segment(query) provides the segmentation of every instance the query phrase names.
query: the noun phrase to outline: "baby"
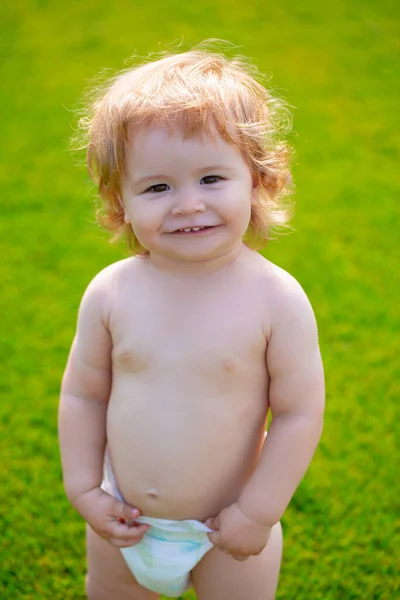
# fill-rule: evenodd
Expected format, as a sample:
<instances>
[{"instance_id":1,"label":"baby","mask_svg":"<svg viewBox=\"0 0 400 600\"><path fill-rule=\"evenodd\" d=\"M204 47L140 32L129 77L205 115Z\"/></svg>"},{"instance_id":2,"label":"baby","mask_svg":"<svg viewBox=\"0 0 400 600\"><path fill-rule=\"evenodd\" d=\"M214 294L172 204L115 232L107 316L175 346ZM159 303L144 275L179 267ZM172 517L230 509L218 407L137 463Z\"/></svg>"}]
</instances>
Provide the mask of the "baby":
<instances>
[{"instance_id":1,"label":"baby","mask_svg":"<svg viewBox=\"0 0 400 600\"><path fill-rule=\"evenodd\" d=\"M84 125L88 134L88 165L105 205L99 219L119 237L127 237L134 255L104 269L91 281L81 301L77 330L62 383L59 430L65 488L68 499L87 522L87 595L90 600L155 600L161 594L177 598L192 584L199 600L272 600L276 594L283 540L279 522L311 460L321 434L324 404L324 380L314 313L303 290L293 277L256 252L267 243L272 226L288 221L284 200L289 188L288 148L280 139L286 123L284 106L254 78L254 69L241 60L232 60L213 52L197 49L158 59L118 75L98 97ZM265 431L269 410L272 418L267 437Z\"/></svg>"}]
</instances>

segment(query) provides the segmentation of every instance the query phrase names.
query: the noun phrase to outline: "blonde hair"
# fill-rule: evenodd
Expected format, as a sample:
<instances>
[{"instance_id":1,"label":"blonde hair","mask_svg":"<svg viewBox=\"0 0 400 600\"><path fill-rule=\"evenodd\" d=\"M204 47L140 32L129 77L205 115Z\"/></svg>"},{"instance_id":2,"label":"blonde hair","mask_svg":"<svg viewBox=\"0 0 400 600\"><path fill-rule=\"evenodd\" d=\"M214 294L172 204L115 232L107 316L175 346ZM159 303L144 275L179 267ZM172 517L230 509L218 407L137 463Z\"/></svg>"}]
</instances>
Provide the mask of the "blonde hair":
<instances>
[{"instance_id":1,"label":"blonde hair","mask_svg":"<svg viewBox=\"0 0 400 600\"><path fill-rule=\"evenodd\" d=\"M222 54L201 48L196 48L190 51L168 55L124 71L113 78L96 93L79 125L85 136L84 145L87 149L87 163L90 175L98 186L98 193L103 202L103 209L97 211L97 219L101 225L114 232L114 239L126 238L133 253L147 253L136 238L130 225L124 222L124 213L121 204L121 178L125 172L125 146L133 135L136 128L153 125L161 125L168 128L179 127L186 139L201 132L211 136L216 131L222 138L238 147L249 167L259 192L257 205L253 206L249 226L244 238L245 244L256 249L263 247L271 236L271 229L287 227L292 211L287 199L292 187L289 169L290 148L283 138L290 129L290 114L284 102L276 97L261 84L257 69L242 58L228 58Z\"/></svg>"}]
</instances>

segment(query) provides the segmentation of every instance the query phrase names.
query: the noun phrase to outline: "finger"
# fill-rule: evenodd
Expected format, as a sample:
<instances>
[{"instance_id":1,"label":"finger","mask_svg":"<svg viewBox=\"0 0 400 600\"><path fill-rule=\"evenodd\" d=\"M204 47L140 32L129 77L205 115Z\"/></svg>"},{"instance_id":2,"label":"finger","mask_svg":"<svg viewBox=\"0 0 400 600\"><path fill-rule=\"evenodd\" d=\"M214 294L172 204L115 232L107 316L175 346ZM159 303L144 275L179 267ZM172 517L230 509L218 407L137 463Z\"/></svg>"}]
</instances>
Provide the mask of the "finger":
<instances>
[{"instance_id":1,"label":"finger","mask_svg":"<svg viewBox=\"0 0 400 600\"><path fill-rule=\"evenodd\" d=\"M148 524L134 524L128 529L134 534L142 537L150 527L150 525Z\"/></svg>"},{"instance_id":2,"label":"finger","mask_svg":"<svg viewBox=\"0 0 400 600\"><path fill-rule=\"evenodd\" d=\"M248 556L244 556L232 555L232 558L236 560L241 562L245 561L250 557Z\"/></svg>"},{"instance_id":3,"label":"finger","mask_svg":"<svg viewBox=\"0 0 400 600\"><path fill-rule=\"evenodd\" d=\"M219 529L219 518L218 516L216 517L210 517L206 519L205 523L208 527L212 529L217 530Z\"/></svg>"},{"instance_id":4,"label":"finger","mask_svg":"<svg viewBox=\"0 0 400 600\"><path fill-rule=\"evenodd\" d=\"M101 537L101 538L115 546L120 547L128 547L133 546L140 542L142 538L134 538L126 536L121 536L121 532L108 530L109 531L94 529L95 533Z\"/></svg>"},{"instance_id":5,"label":"finger","mask_svg":"<svg viewBox=\"0 0 400 600\"><path fill-rule=\"evenodd\" d=\"M122 524L117 521L113 524L112 533L115 537L118 537L128 539L135 539L143 536L150 527L150 525L146 524L133 523L129 525L130 524Z\"/></svg>"},{"instance_id":6,"label":"finger","mask_svg":"<svg viewBox=\"0 0 400 600\"><path fill-rule=\"evenodd\" d=\"M140 511L136 508L129 505L121 502L115 499L112 508L112 512L114 517L126 520L135 519L140 515Z\"/></svg>"},{"instance_id":7,"label":"finger","mask_svg":"<svg viewBox=\"0 0 400 600\"><path fill-rule=\"evenodd\" d=\"M107 529L103 531L101 535L108 540L117 540L125 546L133 545L141 541L147 530L150 526L146 524L138 525L129 527L126 525L121 524L116 521L114 523L110 524Z\"/></svg>"},{"instance_id":8,"label":"finger","mask_svg":"<svg viewBox=\"0 0 400 600\"><path fill-rule=\"evenodd\" d=\"M217 547L219 547L218 546L220 542L220 536L219 532L215 532L213 533L209 533L207 534L208 538L213 545Z\"/></svg>"},{"instance_id":9,"label":"finger","mask_svg":"<svg viewBox=\"0 0 400 600\"><path fill-rule=\"evenodd\" d=\"M114 546L120 548L125 548L132 547L139 543L141 541L139 540L125 540L118 538L112 537L106 540Z\"/></svg>"}]
</instances>

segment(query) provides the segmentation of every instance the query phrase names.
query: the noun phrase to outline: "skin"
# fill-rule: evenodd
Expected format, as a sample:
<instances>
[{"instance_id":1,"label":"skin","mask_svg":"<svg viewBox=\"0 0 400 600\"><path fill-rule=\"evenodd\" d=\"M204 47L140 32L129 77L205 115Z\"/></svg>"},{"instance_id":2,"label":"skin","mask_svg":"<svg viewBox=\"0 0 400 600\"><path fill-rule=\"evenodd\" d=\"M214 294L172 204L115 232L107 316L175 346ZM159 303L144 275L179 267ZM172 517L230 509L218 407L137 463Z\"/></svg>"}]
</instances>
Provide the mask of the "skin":
<instances>
[{"instance_id":1,"label":"skin","mask_svg":"<svg viewBox=\"0 0 400 600\"><path fill-rule=\"evenodd\" d=\"M99 600L103 598L152 600L158 596L138 586L117 548L138 543L149 526L128 523L140 514L167 519L199 519L215 530L208 536L215 546L191 572L198 598L241 600L247 592L255 600L274 599L281 553L281 534L279 521L310 462L321 433L324 403L324 380L314 313L301 286L287 273L241 243L258 193L247 165L238 149L217 136L184 139L180 133L153 128L134 133L127 148L127 169L122 184L121 206L140 243L149 250L149 256L126 259L109 267L96 276L84 294L79 313L77 330L64 376L61 394L59 428L65 487L68 498L90 526L88 530L88 598ZM120 503L100 489L106 442L120 492L127 504ZM201 233L182 234L178 230L195 225L212 226ZM265 442L264 433L268 409L274 416Z\"/></svg>"}]
</instances>

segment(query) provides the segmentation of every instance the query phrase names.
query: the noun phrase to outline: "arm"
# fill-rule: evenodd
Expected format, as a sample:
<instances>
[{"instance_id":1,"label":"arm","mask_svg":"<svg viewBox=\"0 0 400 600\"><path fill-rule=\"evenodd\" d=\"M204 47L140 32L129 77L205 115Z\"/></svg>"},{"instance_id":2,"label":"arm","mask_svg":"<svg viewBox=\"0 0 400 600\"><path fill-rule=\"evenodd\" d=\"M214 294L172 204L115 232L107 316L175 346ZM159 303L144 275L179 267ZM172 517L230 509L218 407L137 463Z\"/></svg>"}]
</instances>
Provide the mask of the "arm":
<instances>
[{"instance_id":1,"label":"arm","mask_svg":"<svg viewBox=\"0 0 400 600\"><path fill-rule=\"evenodd\" d=\"M209 538L215 545L239 560L244 560L250 556L260 554L268 541L272 526L279 521L308 467L320 437L322 429L324 404L324 376L318 344L317 329L313 312L306 296L300 286L291 277L285 280L285 288L272 312L272 324L266 357L267 367L270 376L269 401L273 419L256 468L243 490L237 502L224 509L218 516L206 520L206 524L217 532L209 534Z\"/></svg>"},{"instance_id":2,"label":"arm","mask_svg":"<svg viewBox=\"0 0 400 600\"><path fill-rule=\"evenodd\" d=\"M272 420L259 462L255 471L245 487L239 499L238 503L243 512L257 522L271 526L279 520L283 514L311 461L322 431L325 392L323 370L318 343L318 334L314 315L307 297L297 282L289 279L289 289L274 311L270 339L268 344L266 360L270 378L269 398Z\"/></svg>"},{"instance_id":3,"label":"arm","mask_svg":"<svg viewBox=\"0 0 400 600\"><path fill-rule=\"evenodd\" d=\"M107 286L104 275L94 279L84 294L79 311L77 330L72 346L62 383L59 413L59 435L64 482L67 497L73 505L86 492L100 485L102 480L102 469L106 440L106 413L111 384L111 340L107 325L109 308Z\"/></svg>"},{"instance_id":4,"label":"arm","mask_svg":"<svg viewBox=\"0 0 400 600\"><path fill-rule=\"evenodd\" d=\"M139 510L122 503L105 493L101 488L104 455L106 444L106 421L108 401L111 388L111 337L108 327L112 282L109 270L105 269L93 280L84 294L79 311L77 330L70 353L62 384L59 412L59 437L65 490L69 501L98 534L119 547L133 545L139 541L148 527L144 525L130 524L131 520L139 516Z\"/></svg>"}]
</instances>

